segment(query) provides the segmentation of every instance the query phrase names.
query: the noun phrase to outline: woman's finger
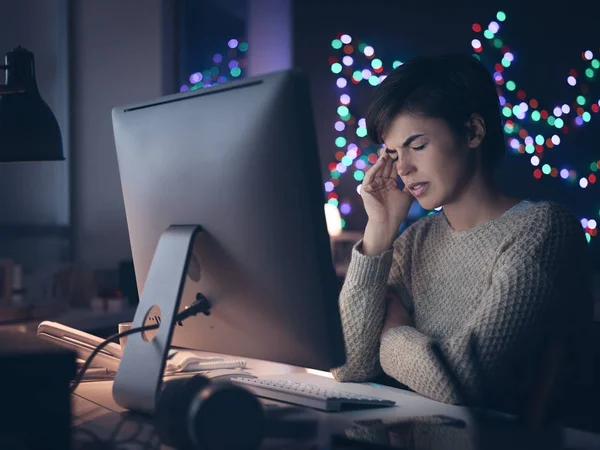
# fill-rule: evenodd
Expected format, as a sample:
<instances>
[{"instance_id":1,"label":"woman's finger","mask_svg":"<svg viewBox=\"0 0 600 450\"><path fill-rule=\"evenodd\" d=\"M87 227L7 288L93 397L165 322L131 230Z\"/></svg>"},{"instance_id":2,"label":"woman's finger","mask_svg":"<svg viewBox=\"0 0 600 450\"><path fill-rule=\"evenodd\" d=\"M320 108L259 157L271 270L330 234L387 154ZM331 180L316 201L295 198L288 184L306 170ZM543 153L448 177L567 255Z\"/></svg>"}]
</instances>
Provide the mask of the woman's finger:
<instances>
[{"instance_id":1,"label":"woman's finger","mask_svg":"<svg viewBox=\"0 0 600 450\"><path fill-rule=\"evenodd\" d=\"M386 159L385 167L382 170L382 177L385 178L390 178L392 174L394 171L394 161L390 154Z\"/></svg>"},{"instance_id":2,"label":"woman's finger","mask_svg":"<svg viewBox=\"0 0 600 450\"><path fill-rule=\"evenodd\" d=\"M376 162L373 166L366 171L365 176L363 180L363 184L370 184L375 176L380 175L379 173L385 165L386 161L389 157L384 153Z\"/></svg>"}]
</instances>

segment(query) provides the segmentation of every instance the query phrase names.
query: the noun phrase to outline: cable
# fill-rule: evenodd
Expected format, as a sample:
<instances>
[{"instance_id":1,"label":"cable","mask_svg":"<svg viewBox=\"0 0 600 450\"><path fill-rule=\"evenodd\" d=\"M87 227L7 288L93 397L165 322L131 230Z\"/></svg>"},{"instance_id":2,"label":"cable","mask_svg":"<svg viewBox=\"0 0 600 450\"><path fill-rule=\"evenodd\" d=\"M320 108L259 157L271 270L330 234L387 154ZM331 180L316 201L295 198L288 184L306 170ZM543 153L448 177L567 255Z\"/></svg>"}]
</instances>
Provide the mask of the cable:
<instances>
[{"instance_id":1,"label":"cable","mask_svg":"<svg viewBox=\"0 0 600 450\"><path fill-rule=\"evenodd\" d=\"M153 324L127 330L113 335L109 337L95 348L85 362L77 374L70 388L70 393L73 393L81 382L86 371L89 367L94 357L107 345L113 341L136 333L159 329L159 324ZM201 294L198 294L194 303L175 316L174 322L180 324L186 319L199 313L210 315L210 304L207 298Z\"/></svg>"},{"instance_id":2,"label":"cable","mask_svg":"<svg viewBox=\"0 0 600 450\"><path fill-rule=\"evenodd\" d=\"M90 355L86 360L84 364L77 374L70 389L70 392L73 393L81 382L86 371L89 367L93 359L103 348L114 340L116 340L136 333L156 329L160 326L157 324L150 325L134 328L115 334L109 337L95 348Z\"/></svg>"}]
</instances>

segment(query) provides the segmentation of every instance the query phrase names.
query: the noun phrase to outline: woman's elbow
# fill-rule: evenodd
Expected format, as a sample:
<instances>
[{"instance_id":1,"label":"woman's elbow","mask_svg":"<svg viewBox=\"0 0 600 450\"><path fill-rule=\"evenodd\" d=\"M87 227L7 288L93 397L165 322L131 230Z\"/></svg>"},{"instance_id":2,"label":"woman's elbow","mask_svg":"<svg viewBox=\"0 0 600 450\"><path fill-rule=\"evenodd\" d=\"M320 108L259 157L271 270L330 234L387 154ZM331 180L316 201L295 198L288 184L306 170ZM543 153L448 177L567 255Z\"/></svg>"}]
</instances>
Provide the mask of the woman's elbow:
<instances>
[{"instance_id":1,"label":"woman's elbow","mask_svg":"<svg viewBox=\"0 0 600 450\"><path fill-rule=\"evenodd\" d=\"M450 393L443 400L439 400L445 403L453 405L464 405L465 403L462 398L461 398L457 395Z\"/></svg>"},{"instance_id":2,"label":"woman's elbow","mask_svg":"<svg viewBox=\"0 0 600 450\"><path fill-rule=\"evenodd\" d=\"M363 371L353 370L345 365L341 367L335 368L330 371L336 381L341 382L364 382L370 380L370 374L363 373Z\"/></svg>"},{"instance_id":3,"label":"woman's elbow","mask_svg":"<svg viewBox=\"0 0 600 450\"><path fill-rule=\"evenodd\" d=\"M408 387L412 389L417 393L422 395L432 400L442 403L452 405L466 405L465 399L456 392L452 390L442 389L428 390L430 389L419 389L419 386L411 387L409 384Z\"/></svg>"}]
</instances>

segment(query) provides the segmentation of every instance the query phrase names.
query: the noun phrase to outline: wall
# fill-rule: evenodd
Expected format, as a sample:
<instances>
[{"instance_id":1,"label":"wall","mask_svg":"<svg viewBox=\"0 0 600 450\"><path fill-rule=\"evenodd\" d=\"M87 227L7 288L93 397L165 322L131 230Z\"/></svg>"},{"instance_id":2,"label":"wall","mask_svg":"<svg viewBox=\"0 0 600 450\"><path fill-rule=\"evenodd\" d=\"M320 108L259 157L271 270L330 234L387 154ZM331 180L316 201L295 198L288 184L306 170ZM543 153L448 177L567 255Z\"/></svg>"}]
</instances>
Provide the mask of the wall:
<instances>
[{"instance_id":1,"label":"wall","mask_svg":"<svg viewBox=\"0 0 600 450\"><path fill-rule=\"evenodd\" d=\"M69 258L69 187L68 164L64 162L45 162L41 163L16 163L0 164L0 251L0 257L10 257L29 267L51 266ZM68 55L66 18L67 0L21 0L3 2L0 8L3 20L0 29L0 54L4 63L4 54L19 44L34 53L38 88L43 98L55 114L62 132L64 149L67 159L69 154L68 87ZM4 84L4 72L1 79Z\"/></svg>"},{"instance_id":2,"label":"wall","mask_svg":"<svg viewBox=\"0 0 600 450\"><path fill-rule=\"evenodd\" d=\"M293 57L292 0L249 0L248 15L248 42L249 46L248 69L248 77L286 69L293 68Z\"/></svg>"},{"instance_id":3,"label":"wall","mask_svg":"<svg viewBox=\"0 0 600 450\"><path fill-rule=\"evenodd\" d=\"M49 232L35 228L34 233L60 233L62 237L28 238L18 245L12 233L0 249L0 257L8 253L18 255L34 264L53 264L59 261L66 262L71 254L77 264L94 268L110 268L131 257L111 122L111 109L115 106L158 97L175 90L175 57L172 26L177 2L170 0L89 1L47 0L22 0L18 2L3 2L3 17L10 17L0 29L0 51L4 52L21 43L36 54L38 84L42 95L56 115L62 130L68 161L60 163L0 165L0 190L13 194L0 196L0 227L7 223L50 224ZM250 0L248 4L236 0L228 3L229 10L243 16L249 15L249 39L255 48L253 72L260 73L290 67L291 61L290 1ZM67 244L72 232L72 248ZM265 23L278 25L266 28ZM69 194L69 183L74 187Z\"/></svg>"},{"instance_id":4,"label":"wall","mask_svg":"<svg viewBox=\"0 0 600 450\"><path fill-rule=\"evenodd\" d=\"M170 39L173 2L168 0L105 0L101 1L73 1L71 12L72 139L73 153L72 163L73 183L73 213L75 257L78 263L95 268L114 268L120 260L131 258L128 234L112 130L111 109L115 106L162 96L173 82L174 67Z\"/></svg>"}]
</instances>

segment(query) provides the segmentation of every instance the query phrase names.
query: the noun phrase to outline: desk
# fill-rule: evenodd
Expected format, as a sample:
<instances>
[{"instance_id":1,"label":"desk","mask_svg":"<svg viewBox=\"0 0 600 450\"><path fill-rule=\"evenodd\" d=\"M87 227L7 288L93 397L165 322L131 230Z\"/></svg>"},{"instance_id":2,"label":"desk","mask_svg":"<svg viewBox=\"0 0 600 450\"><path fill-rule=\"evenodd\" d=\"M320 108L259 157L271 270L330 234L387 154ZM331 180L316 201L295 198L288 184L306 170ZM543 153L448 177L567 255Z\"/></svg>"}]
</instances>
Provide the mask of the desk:
<instances>
[{"instance_id":1,"label":"desk","mask_svg":"<svg viewBox=\"0 0 600 450\"><path fill-rule=\"evenodd\" d=\"M132 321L134 317L136 308L125 308L124 310L115 312L99 312L88 309L80 308L69 308L56 315L42 316L12 323L6 324L0 324L0 330L28 333L35 335L37 331L37 327L42 321L47 320L60 323L67 326L102 337L111 335L116 332L118 323Z\"/></svg>"},{"instance_id":2,"label":"desk","mask_svg":"<svg viewBox=\"0 0 600 450\"><path fill-rule=\"evenodd\" d=\"M341 389L355 393L384 397L397 401L397 406L390 408L332 413L327 413L308 409L300 411L301 417L312 418L318 421L318 435L312 439L302 442L293 442L277 440L265 440L262 450L280 448L291 449L326 448L333 434L342 432L358 421L376 421L391 422L410 417L443 415L464 421L468 426L464 432L472 432L476 423L466 408L437 402L414 393L386 386L351 383L338 383L334 379L308 372L304 369L286 365L247 359L248 365L246 370L258 376L301 381L326 387ZM112 381L95 381L82 383L73 395L73 420L75 442L90 442L95 434L100 439L120 442L119 449L159 448L166 449L170 447L161 446L152 425L135 414L131 414L116 404L112 398ZM600 448L600 436L574 429L561 429L551 437L553 445L561 441L570 448ZM514 449L518 447L503 442L502 447ZM453 448L446 440L444 448ZM500 447L500 441L496 435L495 442ZM267 404L277 403L269 400L263 400Z\"/></svg>"}]
</instances>

